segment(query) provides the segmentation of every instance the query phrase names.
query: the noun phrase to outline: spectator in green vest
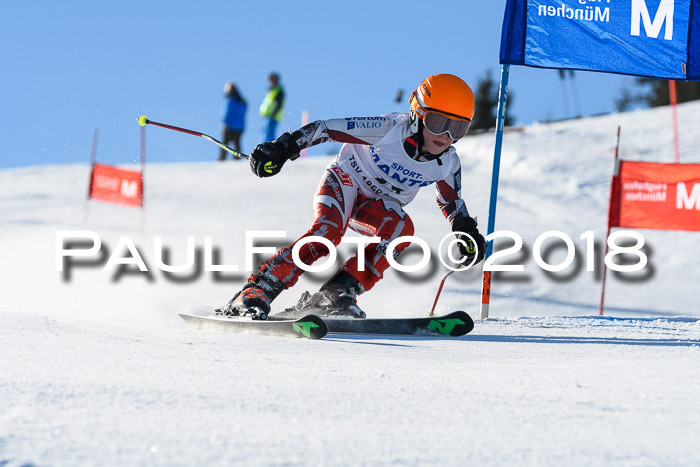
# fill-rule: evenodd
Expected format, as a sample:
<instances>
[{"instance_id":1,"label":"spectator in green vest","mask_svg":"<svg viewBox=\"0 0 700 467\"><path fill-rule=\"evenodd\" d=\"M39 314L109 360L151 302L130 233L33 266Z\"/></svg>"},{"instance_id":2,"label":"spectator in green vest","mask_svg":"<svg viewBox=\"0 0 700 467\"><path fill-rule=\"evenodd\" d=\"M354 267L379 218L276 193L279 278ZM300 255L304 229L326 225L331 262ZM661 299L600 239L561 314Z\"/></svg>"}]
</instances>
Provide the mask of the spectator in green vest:
<instances>
[{"instance_id":1,"label":"spectator in green vest","mask_svg":"<svg viewBox=\"0 0 700 467\"><path fill-rule=\"evenodd\" d=\"M283 117L283 110L285 97L283 87L279 84L280 78L279 73L271 72L268 77L270 88L263 101L260 107L260 113L263 120L262 124L263 136L263 141L272 141L276 139L277 133L277 126Z\"/></svg>"}]
</instances>

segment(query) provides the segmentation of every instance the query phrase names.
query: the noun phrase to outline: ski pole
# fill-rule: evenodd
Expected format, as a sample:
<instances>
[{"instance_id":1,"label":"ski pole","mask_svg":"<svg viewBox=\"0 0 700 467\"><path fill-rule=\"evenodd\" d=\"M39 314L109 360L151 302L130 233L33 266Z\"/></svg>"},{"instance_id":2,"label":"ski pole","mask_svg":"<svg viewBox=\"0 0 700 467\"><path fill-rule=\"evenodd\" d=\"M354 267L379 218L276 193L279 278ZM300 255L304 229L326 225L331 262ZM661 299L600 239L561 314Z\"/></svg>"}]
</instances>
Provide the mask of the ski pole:
<instances>
[{"instance_id":1,"label":"ski pole","mask_svg":"<svg viewBox=\"0 0 700 467\"><path fill-rule=\"evenodd\" d=\"M149 120L144 114L138 119L139 125L143 127L147 124L158 126L169 129L189 134L201 137L217 145L237 158L248 159L250 156L237 151L225 144L208 135L195 131L171 125L157 122Z\"/></svg>"},{"instance_id":2,"label":"ski pole","mask_svg":"<svg viewBox=\"0 0 700 467\"><path fill-rule=\"evenodd\" d=\"M439 298L445 282L446 278L450 275L456 271L454 270L448 270L443 276L439 285L434 301L433 305L430 311L429 316L434 316L434 311L436 307Z\"/></svg>"},{"instance_id":3,"label":"ski pole","mask_svg":"<svg viewBox=\"0 0 700 467\"><path fill-rule=\"evenodd\" d=\"M462 269L462 263L458 263L455 268L451 268L444 274L442 278L435 297L433 305L429 314L429 316L434 316L434 312L446 279L453 273L457 271Z\"/></svg>"},{"instance_id":4,"label":"ski pole","mask_svg":"<svg viewBox=\"0 0 700 467\"><path fill-rule=\"evenodd\" d=\"M450 268L443 276L439 285L434 301L433 305L429 314L429 316L434 316L434 311L442 291L445 281L451 274L458 271L463 270L461 263L456 265L455 269Z\"/></svg>"}]
</instances>

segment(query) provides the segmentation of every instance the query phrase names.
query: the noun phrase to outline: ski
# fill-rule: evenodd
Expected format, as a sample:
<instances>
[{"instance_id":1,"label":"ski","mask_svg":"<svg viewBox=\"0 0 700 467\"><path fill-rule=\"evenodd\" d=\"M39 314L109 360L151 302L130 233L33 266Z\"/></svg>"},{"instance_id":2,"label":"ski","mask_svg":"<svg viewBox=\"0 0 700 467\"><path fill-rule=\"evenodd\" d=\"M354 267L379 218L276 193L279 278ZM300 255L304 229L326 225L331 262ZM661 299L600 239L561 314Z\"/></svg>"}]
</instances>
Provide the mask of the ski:
<instances>
[{"instance_id":1,"label":"ski","mask_svg":"<svg viewBox=\"0 0 700 467\"><path fill-rule=\"evenodd\" d=\"M180 316L189 326L199 330L207 330L254 334L279 336L302 337L313 339L320 339L327 334L328 328L325 322L318 316L310 314L297 319L266 321L241 318L230 318L216 315L204 316L195 316L181 313Z\"/></svg>"},{"instance_id":2,"label":"ski","mask_svg":"<svg viewBox=\"0 0 700 467\"><path fill-rule=\"evenodd\" d=\"M323 317L323 321L327 324L329 333L370 334L441 336L459 337L473 331L474 323L471 317L465 311L456 311L443 316L416 318L367 319ZM281 318L272 315L268 318L273 322Z\"/></svg>"},{"instance_id":3,"label":"ski","mask_svg":"<svg viewBox=\"0 0 700 467\"><path fill-rule=\"evenodd\" d=\"M455 337L465 335L474 329L474 323L471 317L464 311L456 311L443 316L419 318L360 319L348 318L323 318L327 325L330 333L371 334L382 334L436 336L446 336Z\"/></svg>"}]
</instances>

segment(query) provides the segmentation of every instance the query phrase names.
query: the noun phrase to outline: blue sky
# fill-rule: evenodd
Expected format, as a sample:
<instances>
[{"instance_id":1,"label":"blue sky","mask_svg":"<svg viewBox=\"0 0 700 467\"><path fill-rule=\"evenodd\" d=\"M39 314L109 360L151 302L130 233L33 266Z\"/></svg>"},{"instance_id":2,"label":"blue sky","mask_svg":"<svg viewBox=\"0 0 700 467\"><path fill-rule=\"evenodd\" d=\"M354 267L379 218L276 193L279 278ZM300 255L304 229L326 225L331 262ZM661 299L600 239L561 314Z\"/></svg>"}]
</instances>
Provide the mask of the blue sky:
<instances>
[{"instance_id":1,"label":"blue sky","mask_svg":"<svg viewBox=\"0 0 700 467\"><path fill-rule=\"evenodd\" d=\"M426 76L437 73L456 73L473 86L489 69L498 80L500 31L505 1L379 1L235 2L231 1L173 2L94 2L37 0L29 2L4 2L0 10L0 49L4 64L0 78L2 98L0 114L0 167L55 163L79 163L88 162L93 131L99 129L98 161L119 164L139 161L139 116L196 130L220 139L224 82L233 80L249 103L242 150L247 153L262 139L257 109L267 89L267 73L278 70L288 97L282 129L300 127L302 110L308 110L312 119L372 115L408 109L407 96ZM509 90L514 98L507 109L519 123L565 118L576 110L570 80L565 90L556 71L512 67ZM203 139L155 127L147 127L148 160L152 162L206 161L216 159L218 148ZM633 78L607 74L578 72L574 81L582 115L615 111L614 100L624 86L633 86ZM403 104L395 104L394 98L398 89L405 89ZM333 145L313 149L318 154L333 150Z\"/></svg>"}]
</instances>

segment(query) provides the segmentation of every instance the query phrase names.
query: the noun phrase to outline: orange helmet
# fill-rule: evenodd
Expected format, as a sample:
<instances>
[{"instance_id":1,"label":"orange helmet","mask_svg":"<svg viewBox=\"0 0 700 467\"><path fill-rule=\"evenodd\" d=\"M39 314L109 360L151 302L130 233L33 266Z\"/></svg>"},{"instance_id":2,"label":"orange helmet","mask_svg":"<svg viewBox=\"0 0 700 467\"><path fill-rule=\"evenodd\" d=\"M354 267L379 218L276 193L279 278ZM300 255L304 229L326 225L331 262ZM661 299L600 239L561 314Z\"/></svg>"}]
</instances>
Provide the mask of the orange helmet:
<instances>
[{"instance_id":1,"label":"orange helmet","mask_svg":"<svg viewBox=\"0 0 700 467\"><path fill-rule=\"evenodd\" d=\"M470 87L459 77L449 74L437 74L426 78L412 94L410 98L412 131L418 132L418 119L422 120L428 131L437 135L447 132L453 140L457 140L464 136L467 132L474 114L474 96Z\"/></svg>"}]
</instances>

